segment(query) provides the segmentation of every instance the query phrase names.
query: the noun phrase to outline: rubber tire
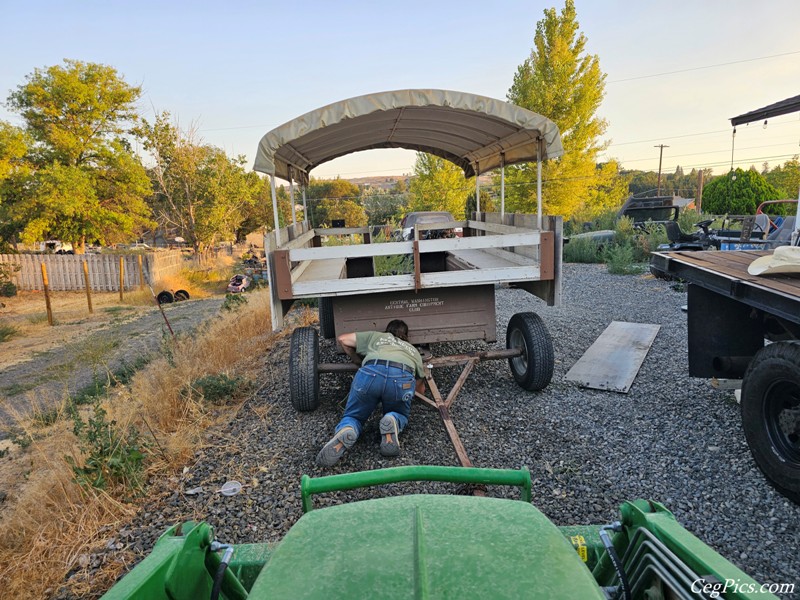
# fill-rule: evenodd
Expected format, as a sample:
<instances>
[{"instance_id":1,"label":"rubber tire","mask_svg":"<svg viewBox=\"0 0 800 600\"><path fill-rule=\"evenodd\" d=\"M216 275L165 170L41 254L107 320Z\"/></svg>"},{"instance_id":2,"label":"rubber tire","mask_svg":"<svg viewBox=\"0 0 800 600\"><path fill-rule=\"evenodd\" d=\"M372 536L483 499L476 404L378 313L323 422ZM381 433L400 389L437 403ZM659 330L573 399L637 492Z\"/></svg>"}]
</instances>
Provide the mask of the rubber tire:
<instances>
[{"instance_id":1,"label":"rubber tire","mask_svg":"<svg viewBox=\"0 0 800 600\"><path fill-rule=\"evenodd\" d=\"M177 302L187 300L191 299L190 298L188 291L181 289L180 289L175 292L174 296L174 300Z\"/></svg>"},{"instance_id":2,"label":"rubber tire","mask_svg":"<svg viewBox=\"0 0 800 600\"><path fill-rule=\"evenodd\" d=\"M174 303L175 299L172 293L166 290L161 292L157 295L157 300L159 304L167 304Z\"/></svg>"},{"instance_id":3,"label":"rubber tire","mask_svg":"<svg viewBox=\"0 0 800 600\"><path fill-rule=\"evenodd\" d=\"M800 419L800 342L789 341L770 344L757 352L744 375L741 397L741 411L743 427L749 448L757 465L771 484L781 493L796 503L800 504L800 429L795 423L794 440L789 439L779 426L777 415L770 415L770 408L778 400L786 407L786 403L790 403Z\"/></svg>"},{"instance_id":4,"label":"rubber tire","mask_svg":"<svg viewBox=\"0 0 800 600\"><path fill-rule=\"evenodd\" d=\"M554 355L552 339L544 323L536 313L527 312L514 314L509 321L506 336L506 345L508 349L522 347L524 355L509 359L509 366L512 374L517 383L524 389L530 391L538 391L544 389L551 381L554 368Z\"/></svg>"},{"instance_id":5,"label":"rubber tire","mask_svg":"<svg viewBox=\"0 0 800 600\"><path fill-rule=\"evenodd\" d=\"M333 339L335 335L334 317L332 299L325 297L320 297L318 303L320 330L321 335L325 339Z\"/></svg>"},{"instance_id":6,"label":"rubber tire","mask_svg":"<svg viewBox=\"0 0 800 600\"><path fill-rule=\"evenodd\" d=\"M297 411L306 412L316 410L319 405L319 379L318 362L319 350L317 329L313 327L301 327L294 330L291 338L289 360L289 378L291 403Z\"/></svg>"}]
</instances>

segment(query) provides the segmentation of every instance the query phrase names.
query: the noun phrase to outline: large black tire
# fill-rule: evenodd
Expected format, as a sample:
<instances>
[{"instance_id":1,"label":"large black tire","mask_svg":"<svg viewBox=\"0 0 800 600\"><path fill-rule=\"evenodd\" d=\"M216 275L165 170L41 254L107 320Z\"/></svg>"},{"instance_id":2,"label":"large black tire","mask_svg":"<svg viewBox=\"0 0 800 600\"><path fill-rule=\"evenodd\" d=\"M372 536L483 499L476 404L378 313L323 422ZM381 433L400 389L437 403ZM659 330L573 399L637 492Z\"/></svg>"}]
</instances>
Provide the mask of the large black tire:
<instances>
[{"instance_id":1,"label":"large black tire","mask_svg":"<svg viewBox=\"0 0 800 600\"><path fill-rule=\"evenodd\" d=\"M176 302L188 300L190 299L190 295L188 291L182 289L178 289L174 294L174 298Z\"/></svg>"},{"instance_id":2,"label":"large black tire","mask_svg":"<svg viewBox=\"0 0 800 600\"><path fill-rule=\"evenodd\" d=\"M175 299L172 293L168 291L161 291L157 296L157 300L159 304L166 304L173 303Z\"/></svg>"},{"instance_id":3,"label":"large black tire","mask_svg":"<svg viewBox=\"0 0 800 600\"><path fill-rule=\"evenodd\" d=\"M302 327L294 330L291 339L289 359L289 377L291 402L294 408L299 411L314 411L319 405L318 336L317 328L309 327Z\"/></svg>"},{"instance_id":4,"label":"large black tire","mask_svg":"<svg viewBox=\"0 0 800 600\"><path fill-rule=\"evenodd\" d=\"M509 321L506 336L506 344L508 349L517 348L522 349L522 355L509 359L509 367L514 378L521 387L529 391L536 391L544 389L551 381L554 368L554 354L551 336L543 322L537 314L530 312L514 314Z\"/></svg>"},{"instance_id":5,"label":"large black tire","mask_svg":"<svg viewBox=\"0 0 800 600\"><path fill-rule=\"evenodd\" d=\"M788 498L800 505L800 342L777 342L762 348L753 358L744 376L741 398L742 423L747 441L756 463L773 486Z\"/></svg>"},{"instance_id":6,"label":"large black tire","mask_svg":"<svg viewBox=\"0 0 800 600\"><path fill-rule=\"evenodd\" d=\"M318 303L320 330L322 337L326 339L332 339L335 337L334 316L332 298L320 297Z\"/></svg>"}]
</instances>

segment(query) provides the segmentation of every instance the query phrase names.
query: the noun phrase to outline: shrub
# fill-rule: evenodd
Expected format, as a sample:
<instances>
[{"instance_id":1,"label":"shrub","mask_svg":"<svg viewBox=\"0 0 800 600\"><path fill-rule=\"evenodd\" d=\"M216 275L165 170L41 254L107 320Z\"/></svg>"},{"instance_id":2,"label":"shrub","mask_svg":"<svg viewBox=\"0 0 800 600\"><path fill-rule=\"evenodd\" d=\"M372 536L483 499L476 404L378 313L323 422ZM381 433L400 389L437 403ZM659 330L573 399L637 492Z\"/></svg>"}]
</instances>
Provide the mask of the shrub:
<instances>
[{"instance_id":1,"label":"shrub","mask_svg":"<svg viewBox=\"0 0 800 600\"><path fill-rule=\"evenodd\" d=\"M4 324L0 324L0 343L4 342L8 340L18 333L18 329L13 326Z\"/></svg>"},{"instance_id":2,"label":"shrub","mask_svg":"<svg viewBox=\"0 0 800 600\"><path fill-rule=\"evenodd\" d=\"M641 272L641 268L633 263L635 255L633 246L628 244L623 245L615 244L606 249L604 253L604 257L607 264L609 273L622 275L637 274Z\"/></svg>"},{"instance_id":3,"label":"shrub","mask_svg":"<svg viewBox=\"0 0 800 600\"><path fill-rule=\"evenodd\" d=\"M223 372L219 374L204 376L194 380L191 385L193 389L201 393L204 399L210 403L219 405L227 403L228 400L233 400L246 393L249 386L244 378L239 376L231 377Z\"/></svg>"},{"instance_id":4,"label":"shrub","mask_svg":"<svg viewBox=\"0 0 800 600\"><path fill-rule=\"evenodd\" d=\"M220 310L230 311L234 311L238 309L248 302L247 298L241 293L235 294L231 293L227 293L224 300Z\"/></svg>"},{"instance_id":5,"label":"shrub","mask_svg":"<svg viewBox=\"0 0 800 600\"><path fill-rule=\"evenodd\" d=\"M107 414L100 401L96 399L92 413L85 422L76 407L72 404L70 411L73 422L73 432L77 438L83 459L81 464L72 456L64 456L72 469L76 480L79 484L101 489L106 489L108 485L121 485L124 489L135 493L143 491L144 444L137 429L131 425L126 428L118 427L116 420L106 420Z\"/></svg>"},{"instance_id":6,"label":"shrub","mask_svg":"<svg viewBox=\"0 0 800 600\"><path fill-rule=\"evenodd\" d=\"M582 238L571 238L569 242L563 246L563 258L565 262L586 263L598 263L603 262L603 256L602 247L598 242L587 237Z\"/></svg>"}]
</instances>

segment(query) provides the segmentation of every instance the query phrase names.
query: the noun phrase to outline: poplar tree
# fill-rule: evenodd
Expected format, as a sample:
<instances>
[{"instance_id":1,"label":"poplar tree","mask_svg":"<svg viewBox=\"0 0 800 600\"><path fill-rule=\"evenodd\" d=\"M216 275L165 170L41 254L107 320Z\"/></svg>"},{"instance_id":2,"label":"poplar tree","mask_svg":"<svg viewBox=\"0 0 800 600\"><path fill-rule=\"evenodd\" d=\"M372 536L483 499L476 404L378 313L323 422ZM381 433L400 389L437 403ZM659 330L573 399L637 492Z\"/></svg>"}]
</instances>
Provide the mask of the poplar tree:
<instances>
[{"instance_id":1,"label":"poplar tree","mask_svg":"<svg viewBox=\"0 0 800 600\"><path fill-rule=\"evenodd\" d=\"M579 29L574 0L566 0L564 7L559 14L555 8L546 9L542 20L537 23L532 53L518 68L507 96L509 101L551 119L559 126L564 152L563 157L543 163L543 200L546 213L568 217L596 202L608 205L608 189L621 190L612 183L618 172L616 162L607 163L603 168L597 168L597 156L606 146L599 141L607 127L607 122L596 115L604 96L606 74L601 71L599 57L586 52L587 38ZM508 167L506 173L506 208L511 211L532 212L536 206L536 163ZM611 202L621 201L624 191L617 191Z\"/></svg>"}]
</instances>

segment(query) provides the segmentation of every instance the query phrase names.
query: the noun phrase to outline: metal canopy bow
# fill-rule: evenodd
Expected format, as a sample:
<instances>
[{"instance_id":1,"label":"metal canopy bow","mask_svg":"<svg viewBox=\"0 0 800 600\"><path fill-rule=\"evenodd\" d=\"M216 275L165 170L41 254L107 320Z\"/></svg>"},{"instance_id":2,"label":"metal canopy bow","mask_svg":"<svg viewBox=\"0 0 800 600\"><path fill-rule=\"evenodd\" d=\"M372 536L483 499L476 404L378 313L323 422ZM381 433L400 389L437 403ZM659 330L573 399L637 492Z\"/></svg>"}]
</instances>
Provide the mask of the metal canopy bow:
<instances>
[{"instance_id":1,"label":"metal canopy bow","mask_svg":"<svg viewBox=\"0 0 800 600\"><path fill-rule=\"evenodd\" d=\"M273 183L273 207L277 217L274 178L279 177L289 181L293 190L294 180L307 185L311 169L328 161L353 152L382 148L403 148L430 153L448 160L462 168L467 178L505 165L544 160L561 156L563 149L557 126L547 118L512 104L484 96L445 90L399 90L365 95L334 103L307 113L265 134L260 141L253 170L270 175Z\"/></svg>"}]
</instances>

